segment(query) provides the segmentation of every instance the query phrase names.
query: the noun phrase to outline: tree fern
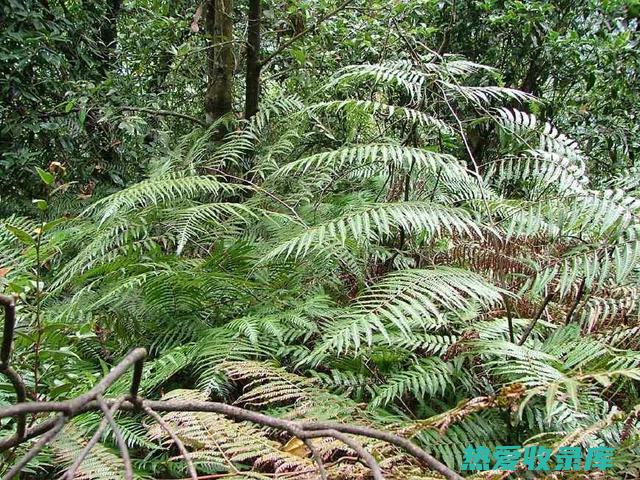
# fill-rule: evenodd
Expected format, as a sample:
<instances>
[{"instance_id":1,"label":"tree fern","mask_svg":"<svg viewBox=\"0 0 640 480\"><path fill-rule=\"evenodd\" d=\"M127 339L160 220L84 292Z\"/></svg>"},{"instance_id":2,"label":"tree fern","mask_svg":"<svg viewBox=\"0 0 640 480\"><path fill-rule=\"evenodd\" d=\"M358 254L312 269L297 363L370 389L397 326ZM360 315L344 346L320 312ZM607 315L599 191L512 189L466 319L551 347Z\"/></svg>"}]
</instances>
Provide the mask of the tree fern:
<instances>
[{"instance_id":1,"label":"tree fern","mask_svg":"<svg viewBox=\"0 0 640 480\"><path fill-rule=\"evenodd\" d=\"M444 394L448 389L452 388L451 377L451 367L437 358L433 359L425 359L412 365L406 370L400 373L395 374L388 378L383 385L375 389L375 393L371 404L372 407L384 406L409 394L417 398L429 398Z\"/></svg>"},{"instance_id":2,"label":"tree fern","mask_svg":"<svg viewBox=\"0 0 640 480\"><path fill-rule=\"evenodd\" d=\"M445 232L466 235L482 235L481 230L464 210L423 202L403 202L401 203L373 204L354 212L350 212L339 218L322 224L310 227L291 239L279 245L266 255L265 261L278 256L298 258L305 255L311 250L316 250L325 244L345 243L349 237L359 241L379 241L390 235L393 229L403 228L406 232L415 233L426 231L432 235L440 234Z\"/></svg>"},{"instance_id":3,"label":"tree fern","mask_svg":"<svg viewBox=\"0 0 640 480\"><path fill-rule=\"evenodd\" d=\"M442 267L434 270L407 270L390 274L382 281L371 287L340 315L323 328L323 340L321 349L331 349L340 353L353 349L357 350L363 345L370 345L375 332L381 333L389 342L389 330L395 330L409 339L413 330L425 329L436 330L443 324L442 310L465 310L473 301L488 306L501 301L500 290L483 281L480 277L465 271Z\"/></svg>"}]
</instances>

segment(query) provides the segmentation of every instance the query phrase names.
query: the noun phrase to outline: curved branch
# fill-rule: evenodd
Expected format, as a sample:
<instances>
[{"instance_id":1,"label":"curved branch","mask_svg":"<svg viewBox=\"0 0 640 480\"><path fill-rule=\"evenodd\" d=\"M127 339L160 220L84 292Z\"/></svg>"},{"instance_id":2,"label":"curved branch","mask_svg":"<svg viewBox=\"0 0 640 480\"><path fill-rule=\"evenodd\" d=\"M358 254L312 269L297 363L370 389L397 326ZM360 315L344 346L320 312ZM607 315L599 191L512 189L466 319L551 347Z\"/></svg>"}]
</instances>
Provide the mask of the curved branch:
<instances>
[{"instance_id":1,"label":"curved branch","mask_svg":"<svg viewBox=\"0 0 640 480\"><path fill-rule=\"evenodd\" d=\"M400 447L432 469L441 474L449 480L464 480L462 476L450 469L420 448L408 439L383 431L367 427L345 424L334 422L303 422L301 427L305 430L314 430L318 429L323 430L336 430L347 433L364 436L381 440L393 445Z\"/></svg>"},{"instance_id":2,"label":"curved branch","mask_svg":"<svg viewBox=\"0 0 640 480\"><path fill-rule=\"evenodd\" d=\"M198 475L196 470L187 450L182 442L175 433L163 419L159 414L147 406L143 404L142 409L158 423L171 437L184 459L190 476L192 480L198 480Z\"/></svg>"},{"instance_id":3,"label":"curved branch","mask_svg":"<svg viewBox=\"0 0 640 480\"><path fill-rule=\"evenodd\" d=\"M56 421L55 426L48 431L45 435L41 437L29 451L2 477L2 480L12 480L48 443L55 439L55 438L64 426L66 420L65 416L61 414Z\"/></svg>"},{"instance_id":4,"label":"curved branch","mask_svg":"<svg viewBox=\"0 0 640 480\"><path fill-rule=\"evenodd\" d=\"M128 449L119 427L115 421L111 412L101 395L97 395L96 400L102 411L106 420L111 427L118 445L125 469L125 480L133 480L133 469Z\"/></svg>"},{"instance_id":5,"label":"curved branch","mask_svg":"<svg viewBox=\"0 0 640 480\"><path fill-rule=\"evenodd\" d=\"M365 462L371 471L374 480L384 480L380 467L374 457L356 440L341 432L331 429L326 430L304 431L304 436L307 438L328 437L332 437L340 441L355 451L358 456Z\"/></svg>"},{"instance_id":6,"label":"curved branch","mask_svg":"<svg viewBox=\"0 0 640 480\"><path fill-rule=\"evenodd\" d=\"M73 480L74 477L77 470L93 448L98 442L109 423L106 417L105 416L96 430L93 436L78 456L72 465L67 471L65 476L65 480ZM112 415L119 409L124 399L124 398L115 402L111 408Z\"/></svg>"},{"instance_id":7,"label":"curved branch","mask_svg":"<svg viewBox=\"0 0 640 480\"><path fill-rule=\"evenodd\" d=\"M323 460L319 452L312 443L311 439L306 438L302 440L310 451L313 459L317 466L318 472L320 475L321 480L326 480L328 479L326 470L324 464Z\"/></svg>"}]
</instances>

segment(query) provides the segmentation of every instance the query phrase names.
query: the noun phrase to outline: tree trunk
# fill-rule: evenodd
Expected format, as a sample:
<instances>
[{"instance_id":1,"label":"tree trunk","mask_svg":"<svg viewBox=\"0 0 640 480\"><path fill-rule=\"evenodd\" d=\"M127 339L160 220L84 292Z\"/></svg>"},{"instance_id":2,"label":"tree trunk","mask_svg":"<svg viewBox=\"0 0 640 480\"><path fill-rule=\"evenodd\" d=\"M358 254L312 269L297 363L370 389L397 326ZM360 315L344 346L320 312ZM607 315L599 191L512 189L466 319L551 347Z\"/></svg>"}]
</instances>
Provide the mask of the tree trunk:
<instances>
[{"instance_id":1,"label":"tree trunk","mask_svg":"<svg viewBox=\"0 0 640 480\"><path fill-rule=\"evenodd\" d=\"M211 123L232 111L233 105L233 77L234 69L233 40L233 0L206 0L204 11L205 27L208 39L207 60L207 72L208 80L205 98L205 111L207 123Z\"/></svg>"},{"instance_id":2,"label":"tree trunk","mask_svg":"<svg viewBox=\"0 0 640 480\"><path fill-rule=\"evenodd\" d=\"M121 8L121 0L111 0L107 3L105 15L99 29L99 34L101 43L99 57L100 55L100 68L102 76L105 77L112 68L115 60L115 52L117 44L117 18Z\"/></svg>"},{"instance_id":3,"label":"tree trunk","mask_svg":"<svg viewBox=\"0 0 640 480\"><path fill-rule=\"evenodd\" d=\"M246 87L245 94L245 118L249 119L257 113L259 105L260 89L260 75L262 66L260 62L261 21L261 0L250 0L249 4L248 21L247 48Z\"/></svg>"}]
</instances>

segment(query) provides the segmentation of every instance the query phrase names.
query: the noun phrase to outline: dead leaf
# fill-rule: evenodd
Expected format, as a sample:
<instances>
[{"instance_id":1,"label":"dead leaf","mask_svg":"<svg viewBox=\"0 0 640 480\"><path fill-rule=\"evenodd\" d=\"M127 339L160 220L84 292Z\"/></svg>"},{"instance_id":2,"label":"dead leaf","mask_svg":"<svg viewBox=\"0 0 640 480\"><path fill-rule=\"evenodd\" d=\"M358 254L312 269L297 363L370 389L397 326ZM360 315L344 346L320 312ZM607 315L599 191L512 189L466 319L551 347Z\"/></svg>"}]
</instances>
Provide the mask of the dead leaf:
<instances>
[{"instance_id":1,"label":"dead leaf","mask_svg":"<svg viewBox=\"0 0 640 480\"><path fill-rule=\"evenodd\" d=\"M307 458L310 453L302 440L296 437L292 437L280 450L291 454L298 457L303 458Z\"/></svg>"},{"instance_id":2,"label":"dead leaf","mask_svg":"<svg viewBox=\"0 0 640 480\"><path fill-rule=\"evenodd\" d=\"M202 4L197 7L197 8L194 14L192 22L190 26L190 30L194 33L198 33L200 28L199 27L199 21L202 15Z\"/></svg>"}]
</instances>

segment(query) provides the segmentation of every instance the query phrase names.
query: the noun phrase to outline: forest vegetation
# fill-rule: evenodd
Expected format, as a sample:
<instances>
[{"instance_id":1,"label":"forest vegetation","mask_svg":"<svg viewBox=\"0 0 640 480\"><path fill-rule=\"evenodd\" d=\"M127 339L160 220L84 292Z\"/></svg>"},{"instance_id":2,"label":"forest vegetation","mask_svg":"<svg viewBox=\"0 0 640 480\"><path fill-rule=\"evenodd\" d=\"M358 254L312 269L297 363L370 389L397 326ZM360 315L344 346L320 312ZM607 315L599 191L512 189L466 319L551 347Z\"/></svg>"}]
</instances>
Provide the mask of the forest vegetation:
<instances>
[{"instance_id":1,"label":"forest vegetation","mask_svg":"<svg viewBox=\"0 0 640 480\"><path fill-rule=\"evenodd\" d=\"M0 416L0 473L4 478L153 479L275 479L376 479L372 458L385 479L439 479L443 474L397 445L357 434L365 453L338 438L299 438L291 432L213 411L126 411L112 401L113 422L103 400L127 394L131 381L144 399L222 404L288 421L330 422L367 427L405 438L464 478L640 479L640 100L640 3L636 0L4 0L0 4L0 289L7 313L15 306L15 328L4 327L0 365L0 411L12 405L70 401L90 391L135 348L145 348L148 356L93 398L95 411L76 411L59 424L51 411ZM521 464L514 472L474 472L461 469L466 446L613 447L612 467L606 470L530 472ZM51 422L44 437L21 438L42 422ZM19 461L40 439L47 439L24 466ZM126 444L133 472L125 473L122 442ZM24 386L23 399L16 390L16 374Z\"/></svg>"}]
</instances>

